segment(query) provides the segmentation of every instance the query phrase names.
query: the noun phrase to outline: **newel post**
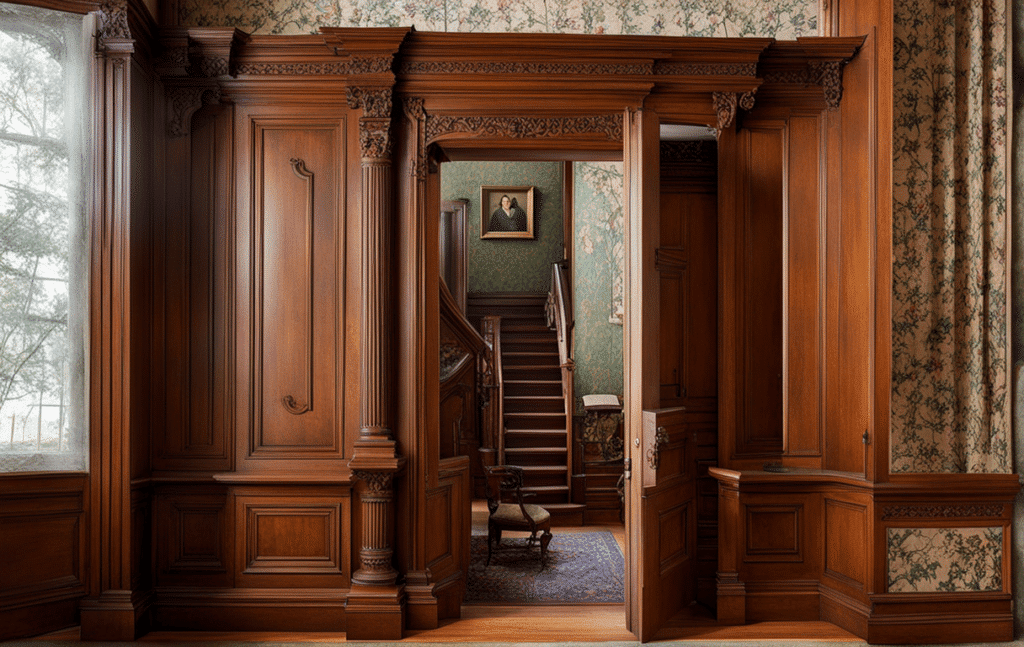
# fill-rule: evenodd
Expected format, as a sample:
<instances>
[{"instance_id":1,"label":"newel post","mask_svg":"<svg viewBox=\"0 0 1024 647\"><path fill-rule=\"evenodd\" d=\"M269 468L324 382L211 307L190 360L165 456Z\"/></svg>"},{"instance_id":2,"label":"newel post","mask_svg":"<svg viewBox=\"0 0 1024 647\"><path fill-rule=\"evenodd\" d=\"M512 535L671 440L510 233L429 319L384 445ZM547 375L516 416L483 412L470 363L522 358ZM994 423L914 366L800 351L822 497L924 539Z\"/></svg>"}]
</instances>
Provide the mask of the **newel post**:
<instances>
[{"instance_id":1,"label":"newel post","mask_svg":"<svg viewBox=\"0 0 1024 647\"><path fill-rule=\"evenodd\" d=\"M350 466L354 477L365 482L367 487L361 496L362 530L358 569L352 574L352 585L346 603L346 633L349 640L401 638L405 622L405 586L397 583L398 573L394 566L394 479L403 470L405 460L398 455L391 424L391 396L393 363L392 320L393 307L389 273L393 195L391 123L392 89L388 86L348 88L349 106L363 111L359 122L362 186L361 215L362 226L361 235L362 260L360 434L355 444Z\"/></svg>"}]
</instances>

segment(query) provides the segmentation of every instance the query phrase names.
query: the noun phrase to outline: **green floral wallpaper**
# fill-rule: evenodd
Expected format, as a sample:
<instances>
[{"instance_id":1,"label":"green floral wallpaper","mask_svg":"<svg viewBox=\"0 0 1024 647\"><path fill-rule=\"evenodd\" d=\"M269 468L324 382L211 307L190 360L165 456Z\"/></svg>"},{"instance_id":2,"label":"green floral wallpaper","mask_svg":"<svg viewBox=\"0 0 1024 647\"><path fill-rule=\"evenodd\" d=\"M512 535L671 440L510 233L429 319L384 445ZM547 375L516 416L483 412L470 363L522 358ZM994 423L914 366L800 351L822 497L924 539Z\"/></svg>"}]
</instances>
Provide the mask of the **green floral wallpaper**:
<instances>
[{"instance_id":1,"label":"green floral wallpaper","mask_svg":"<svg viewBox=\"0 0 1024 647\"><path fill-rule=\"evenodd\" d=\"M799 36L816 35L818 0L677 0L671 3L660 0L532 0L421 0L413 1L377 0L183 0L180 6L180 22L187 26L235 26L250 33L267 34L302 34L316 32L320 26L349 27L414 26L421 31L601 33L723 37L757 36L793 39Z\"/></svg>"},{"instance_id":2,"label":"green floral wallpaper","mask_svg":"<svg viewBox=\"0 0 1024 647\"><path fill-rule=\"evenodd\" d=\"M469 292L521 292L546 293L550 286L551 265L563 258L563 242L564 236L562 194L563 189L562 162L452 162L441 165L441 195L444 200L465 199L469 201L467 217L467 267ZM499 186L535 186L535 239L480 239L480 190L482 185Z\"/></svg>"},{"instance_id":3,"label":"green floral wallpaper","mask_svg":"<svg viewBox=\"0 0 1024 647\"><path fill-rule=\"evenodd\" d=\"M574 383L577 413L582 413L582 396L589 394L614 394L623 397L623 279L624 253L623 166L621 162L574 163L574 300L575 330L574 345L576 365Z\"/></svg>"},{"instance_id":4,"label":"green floral wallpaper","mask_svg":"<svg viewBox=\"0 0 1024 647\"><path fill-rule=\"evenodd\" d=\"M888 592L995 591L1002 590L1002 559L1003 531L1001 527L981 528L889 528L887 538Z\"/></svg>"},{"instance_id":5,"label":"green floral wallpaper","mask_svg":"<svg viewBox=\"0 0 1024 647\"><path fill-rule=\"evenodd\" d=\"M894 42L893 227L893 334L891 471L895 473L976 472L1009 472L1011 465L1007 340L1006 158L1007 154L1006 9L1004 0L909 0L895 4Z\"/></svg>"}]
</instances>

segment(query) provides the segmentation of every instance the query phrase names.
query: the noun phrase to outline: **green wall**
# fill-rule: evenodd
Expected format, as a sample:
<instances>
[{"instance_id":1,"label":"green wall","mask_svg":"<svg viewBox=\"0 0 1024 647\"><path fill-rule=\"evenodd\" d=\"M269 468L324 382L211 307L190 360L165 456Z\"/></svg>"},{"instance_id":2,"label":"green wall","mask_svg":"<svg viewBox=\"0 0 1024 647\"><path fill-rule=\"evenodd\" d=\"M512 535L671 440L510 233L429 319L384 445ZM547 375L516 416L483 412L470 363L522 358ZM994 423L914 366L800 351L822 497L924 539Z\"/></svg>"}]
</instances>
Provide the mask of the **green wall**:
<instances>
[{"instance_id":1,"label":"green wall","mask_svg":"<svg viewBox=\"0 0 1024 647\"><path fill-rule=\"evenodd\" d=\"M623 336L622 313L623 299L624 227L623 195L624 189L623 165L619 162L574 163L574 309L575 323L574 356L576 363L574 385L577 413L582 413L582 396L597 393L623 395Z\"/></svg>"},{"instance_id":2,"label":"green wall","mask_svg":"<svg viewBox=\"0 0 1024 647\"><path fill-rule=\"evenodd\" d=\"M467 213L467 267L469 292L548 292L550 285L551 265L563 259L563 178L561 162L452 162L441 165L441 194L443 200L465 199L469 201ZM484 186L535 186L534 239L481 239L480 188Z\"/></svg>"}]
</instances>

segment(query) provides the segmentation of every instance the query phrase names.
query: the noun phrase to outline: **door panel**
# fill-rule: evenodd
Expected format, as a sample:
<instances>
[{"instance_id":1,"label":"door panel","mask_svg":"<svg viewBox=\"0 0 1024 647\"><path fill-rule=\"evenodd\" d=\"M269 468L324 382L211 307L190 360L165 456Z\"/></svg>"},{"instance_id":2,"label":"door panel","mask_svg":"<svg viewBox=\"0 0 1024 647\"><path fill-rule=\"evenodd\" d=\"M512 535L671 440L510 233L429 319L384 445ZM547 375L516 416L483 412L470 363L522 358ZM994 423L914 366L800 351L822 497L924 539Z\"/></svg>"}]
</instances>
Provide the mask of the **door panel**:
<instances>
[{"instance_id":1,"label":"door panel","mask_svg":"<svg viewBox=\"0 0 1024 647\"><path fill-rule=\"evenodd\" d=\"M640 469L642 493L640 504L640 513L645 554L641 568L642 594L643 598L641 640L649 640L674 615L694 601L695 591L694 583L696 526L694 440L686 409L680 408L649 410L643 411L644 449Z\"/></svg>"}]
</instances>

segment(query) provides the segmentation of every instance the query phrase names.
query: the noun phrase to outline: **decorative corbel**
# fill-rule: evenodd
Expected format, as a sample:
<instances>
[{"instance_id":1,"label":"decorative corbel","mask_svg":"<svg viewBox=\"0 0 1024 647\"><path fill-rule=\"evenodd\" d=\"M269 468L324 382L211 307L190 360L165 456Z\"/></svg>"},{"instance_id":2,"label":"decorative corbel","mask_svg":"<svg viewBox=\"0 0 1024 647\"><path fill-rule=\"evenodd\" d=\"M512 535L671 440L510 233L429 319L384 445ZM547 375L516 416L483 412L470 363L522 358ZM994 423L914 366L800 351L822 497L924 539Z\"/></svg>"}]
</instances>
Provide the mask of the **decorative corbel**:
<instances>
[{"instance_id":1,"label":"decorative corbel","mask_svg":"<svg viewBox=\"0 0 1024 647\"><path fill-rule=\"evenodd\" d=\"M719 134L733 125L739 101L737 94L732 92L712 92L712 100L717 117L717 123L716 127Z\"/></svg>"},{"instance_id":2,"label":"decorative corbel","mask_svg":"<svg viewBox=\"0 0 1024 647\"><path fill-rule=\"evenodd\" d=\"M198 85L191 84L187 85L168 85L165 90L168 113L167 134L173 138L189 135L191 118L199 108L205 105L214 105L220 102L221 90L218 84L208 84Z\"/></svg>"},{"instance_id":3,"label":"decorative corbel","mask_svg":"<svg viewBox=\"0 0 1024 647\"><path fill-rule=\"evenodd\" d=\"M840 60L815 62L810 64L811 75L815 82L822 86L825 102L828 107L834 109L839 108L843 92L843 69L847 61Z\"/></svg>"},{"instance_id":4,"label":"decorative corbel","mask_svg":"<svg viewBox=\"0 0 1024 647\"><path fill-rule=\"evenodd\" d=\"M237 49L249 39L248 34L236 29L201 29L169 28L162 32L163 55L156 66L164 80L168 120L167 131L170 137L181 137L189 134L192 115L203 105L218 104L221 99L220 78L234 75L232 60Z\"/></svg>"},{"instance_id":5,"label":"decorative corbel","mask_svg":"<svg viewBox=\"0 0 1024 647\"><path fill-rule=\"evenodd\" d=\"M738 103L738 107L748 112L754 108L755 104L755 96L758 89L754 89L743 93L739 96Z\"/></svg>"}]
</instances>

